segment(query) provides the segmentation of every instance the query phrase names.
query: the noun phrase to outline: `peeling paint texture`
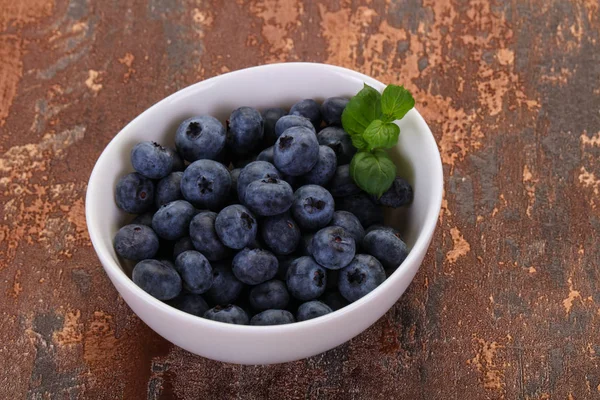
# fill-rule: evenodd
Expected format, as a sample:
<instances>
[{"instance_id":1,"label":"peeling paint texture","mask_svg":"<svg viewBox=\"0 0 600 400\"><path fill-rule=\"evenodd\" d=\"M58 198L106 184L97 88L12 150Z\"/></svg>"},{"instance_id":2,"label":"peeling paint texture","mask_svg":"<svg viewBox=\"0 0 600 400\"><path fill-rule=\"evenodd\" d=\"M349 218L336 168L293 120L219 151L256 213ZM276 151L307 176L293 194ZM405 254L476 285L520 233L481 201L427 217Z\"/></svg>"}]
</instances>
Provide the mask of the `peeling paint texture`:
<instances>
[{"instance_id":1,"label":"peeling paint texture","mask_svg":"<svg viewBox=\"0 0 600 400\"><path fill-rule=\"evenodd\" d=\"M0 0L0 299L0 398L10 399L269 399L599 399L600 393L600 7L597 0L390 0L386 1L212 0ZM310 359L282 365L245 367L217 363L185 352L156 335L133 314L109 282L91 246L84 217L86 181L100 152L125 124L158 100L196 81L265 62L308 61L340 65L410 89L439 144L446 180L444 203L431 248L417 276L401 300L371 328L348 343Z\"/></svg>"}]
</instances>

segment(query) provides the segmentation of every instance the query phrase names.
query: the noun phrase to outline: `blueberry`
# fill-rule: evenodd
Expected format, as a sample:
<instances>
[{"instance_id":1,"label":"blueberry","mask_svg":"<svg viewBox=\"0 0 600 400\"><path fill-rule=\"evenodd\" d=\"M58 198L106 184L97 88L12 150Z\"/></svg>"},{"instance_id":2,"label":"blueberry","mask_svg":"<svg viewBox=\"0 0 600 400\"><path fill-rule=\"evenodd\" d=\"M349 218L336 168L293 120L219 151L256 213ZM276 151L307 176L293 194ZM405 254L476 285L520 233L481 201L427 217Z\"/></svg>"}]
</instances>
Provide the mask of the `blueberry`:
<instances>
[{"instance_id":1,"label":"blueberry","mask_svg":"<svg viewBox=\"0 0 600 400\"><path fill-rule=\"evenodd\" d=\"M319 156L319 144L313 131L304 127L293 127L286 130L278 139L275 145L274 152L274 162L276 167L284 174L294 176L299 176L307 173L314 167L318 160Z\"/></svg>"},{"instance_id":2,"label":"blueberry","mask_svg":"<svg viewBox=\"0 0 600 400\"><path fill-rule=\"evenodd\" d=\"M253 182L247 186L245 194L245 204L256 214L262 216L271 216L280 214L286 212L292 205L294 198L294 193L292 187L285 181L274 178L265 178Z\"/></svg>"},{"instance_id":3,"label":"blueberry","mask_svg":"<svg viewBox=\"0 0 600 400\"><path fill-rule=\"evenodd\" d=\"M159 144L154 142L147 141L136 144L131 151L131 162L135 170L146 178L155 179L160 179L166 176L171 172L173 164L173 159L167 150Z\"/></svg>"},{"instance_id":4,"label":"blueberry","mask_svg":"<svg viewBox=\"0 0 600 400\"><path fill-rule=\"evenodd\" d=\"M280 178L279 172L274 165L265 161L256 161L249 164L243 168L238 178L237 185L237 191L240 202L245 203L245 194L247 186L254 181L265 178Z\"/></svg>"},{"instance_id":5,"label":"blueberry","mask_svg":"<svg viewBox=\"0 0 600 400\"><path fill-rule=\"evenodd\" d=\"M310 120L304 117L296 115L287 115L280 118L277 122L275 126L275 131L276 139L280 137L287 129L294 127L306 127L316 133L315 129Z\"/></svg>"},{"instance_id":6,"label":"blueberry","mask_svg":"<svg viewBox=\"0 0 600 400\"><path fill-rule=\"evenodd\" d=\"M173 299L168 304L184 312L200 317L202 317L209 307L205 300L200 295L189 293L184 293Z\"/></svg>"},{"instance_id":7,"label":"blueberry","mask_svg":"<svg viewBox=\"0 0 600 400\"><path fill-rule=\"evenodd\" d=\"M357 246L361 244L363 239L365 235L365 231L362 225L358 219L355 215L349 212L345 211L337 211L333 213L333 217L330 223L331 226L338 226L344 228L353 238Z\"/></svg>"},{"instance_id":8,"label":"blueberry","mask_svg":"<svg viewBox=\"0 0 600 400\"><path fill-rule=\"evenodd\" d=\"M232 112L229 119L229 127L228 140L230 149L237 154L245 154L250 153L260 144L263 139L264 131L264 122L262 116L256 109L249 107L240 107Z\"/></svg>"},{"instance_id":9,"label":"blueberry","mask_svg":"<svg viewBox=\"0 0 600 400\"><path fill-rule=\"evenodd\" d=\"M228 170L221 164L215 161L202 159L194 162L188 166L184 172L181 182L181 190L184 198L199 208L207 208L213 210L219 209L225 202L228 198L231 188L231 177Z\"/></svg>"},{"instance_id":10,"label":"blueberry","mask_svg":"<svg viewBox=\"0 0 600 400\"><path fill-rule=\"evenodd\" d=\"M287 272L286 281L289 293L297 299L304 301L312 300L317 298L323 294L326 288L327 282L326 272L324 268L319 265L310 257L306 256L295 259L289 267Z\"/></svg>"},{"instance_id":11,"label":"blueberry","mask_svg":"<svg viewBox=\"0 0 600 400\"><path fill-rule=\"evenodd\" d=\"M296 103L291 107L289 115L297 115L302 116L309 119L316 130L320 127L322 119L321 112L321 107L315 100L311 99L305 99Z\"/></svg>"},{"instance_id":12,"label":"blueberry","mask_svg":"<svg viewBox=\"0 0 600 400\"><path fill-rule=\"evenodd\" d=\"M214 308L210 309L204 314L204 318L216 321L225 323L243 325L247 325L249 321L248 316L244 310L238 306L229 304L230 305L222 306L218 305Z\"/></svg>"},{"instance_id":13,"label":"blueberry","mask_svg":"<svg viewBox=\"0 0 600 400\"><path fill-rule=\"evenodd\" d=\"M235 249L241 249L252 243L256 237L257 231L257 222L251 211L242 205L236 204L225 207L217 216L215 223L215 229L220 240L228 247Z\"/></svg>"},{"instance_id":14,"label":"blueberry","mask_svg":"<svg viewBox=\"0 0 600 400\"><path fill-rule=\"evenodd\" d=\"M349 101L349 99L342 97L332 97L327 99L322 103L321 108L321 112L323 119L327 125L334 125L341 126L342 122L341 118L344 110Z\"/></svg>"},{"instance_id":15,"label":"blueberry","mask_svg":"<svg viewBox=\"0 0 600 400\"><path fill-rule=\"evenodd\" d=\"M312 241L312 256L319 264L326 268L334 270L338 270L344 267L350 263L354 257L356 248L354 239L345 229L337 226L329 226L318 231L315 235Z\"/></svg>"},{"instance_id":16,"label":"blueberry","mask_svg":"<svg viewBox=\"0 0 600 400\"><path fill-rule=\"evenodd\" d=\"M332 312L332 309L327 305L317 300L306 302L300 305L297 311L297 321L303 321L312 319L317 318Z\"/></svg>"},{"instance_id":17,"label":"blueberry","mask_svg":"<svg viewBox=\"0 0 600 400\"><path fill-rule=\"evenodd\" d=\"M304 184L312 184L324 186L333 178L337 168L337 161L336 156L333 150L326 146L319 146L319 153L318 160L314 167L307 173L301 177Z\"/></svg>"},{"instance_id":18,"label":"blueberry","mask_svg":"<svg viewBox=\"0 0 600 400\"><path fill-rule=\"evenodd\" d=\"M400 177L396 177L390 188L378 199L374 196L372 196L372 200L377 204L388 207L397 208L409 205L413 200L413 190L411 185L407 181Z\"/></svg>"},{"instance_id":19,"label":"blueberry","mask_svg":"<svg viewBox=\"0 0 600 400\"><path fill-rule=\"evenodd\" d=\"M140 260L152 258L156 255L159 247L159 241L158 237L152 229L145 225L132 224L121 227L114 238L114 248L118 255L126 259L133 260Z\"/></svg>"},{"instance_id":20,"label":"blueberry","mask_svg":"<svg viewBox=\"0 0 600 400\"><path fill-rule=\"evenodd\" d=\"M185 168L185 164L181 156L178 152L174 147L165 147L166 151L170 154L173 161L172 168L172 172L183 171Z\"/></svg>"},{"instance_id":21,"label":"blueberry","mask_svg":"<svg viewBox=\"0 0 600 400\"><path fill-rule=\"evenodd\" d=\"M300 241L301 236L300 229L289 213L284 213L282 214L268 217L263 220L260 225L260 231L262 238L267 246L277 255L288 255L295 251Z\"/></svg>"},{"instance_id":22,"label":"blueberry","mask_svg":"<svg viewBox=\"0 0 600 400\"><path fill-rule=\"evenodd\" d=\"M360 221L365 229L374 224L382 224L384 218L382 209L371 201L370 196L363 192L359 194L343 197L339 199L337 205L339 210L347 211L355 215Z\"/></svg>"},{"instance_id":23,"label":"blueberry","mask_svg":"<svg viewBox=\"0 0 600 400\"><path fill-rule=\"evenodd\" d=\"M148 211L152 209L154 205L154 183L149 179L137 173L131 173L122 177L118 182L115 189L115 200L119 208L128 213L140 214Z\"/></svg>"},{"instance_id":24,"label":"blueberry","mask_svg":"<svg viewBox=\"0 0 600 400\"><path fill-rule=\"evenodd\" d=\"M312 243L315 233L313 232L307 232L302 235L300 243L300 254L306 256L310 256L312 255L313 247L313 241Z\"/></svg>"},{"instance_id":25,"label":"blueberry","mask_svg":"<svg viewBox=\"0 0 600 400\"><path fill-rule=\"evenodd\" d=\"M187 119L180 124L176 132L175 140L176 148L186 161L193 162L202 159L216 159L224 148L226 139L226 133L225 129L219 120L211 116L199 116Z\"/></svg>"},{"instance_id":26,"label":"blueberry","mask_svg":"<svg viewBox=\"0 0 600 400\"><path fill-rule=\"evenodd\" d=\"M217 262L212 264L213 272L213 283L210 289L207 291L206 296L213 304L219 304L224 305L235 302L245 285L241 282L233 275L230 262Z\"/></svg>"},{"instance_id":27,"label":"blueberry","mask_svg":"<svg viewBox=\"0 0 600 400\"><path fill-rule=\"evenodd\" d=\"M338 286L341 295L348 301L353 302L359 299L369 293L382 283L386 279L386 275L383 266L375 257L364 254L357 254L350 264L340 271Z\"/></svg>"},{"instance_id":28,"label":"blueberry","mask_svg":"<svg viewBox=\"0 0 600 400\"><path fill-rule=\"evenodd\" d=\"M347 163L346 165L342 165L337 168L331 181L329 187L331 194L336 197L343 197L347 196L361 193L361 189L357 186L350 174L350 167Z\"/></svg>"},{"instance_id":29,"label":"blueberry","mask_svg":"<svg viewBox=\"0 0 600 400\"><path fill-rule=\"evenodd\" d=\"M191 239L189 236L184 236L178 240L174 243L173 252L173 258L176 259L178 255L186 251L191 250L195 250L195 248Z\"/></svg>"},{"instance_id":30,"label":"blueberry","mask_svg":"<svg viewBox=\"0 0 600 400\"><path fill-rule=\"evenodd\" d=\"M275 142L278 136L275 132L275 125L279 119L287 114L287 111L281 108L269 108L262 113L263 118L264 122L264 133L263 142L264 146L272 146Z\"/></svg>"},{"instance_id":31,"label":"blueberry","mask_svg":"<svg viewBox=\"0 0 600 400\"><path fill-rule=\"evenodd\" d=\"M175 268L182 278L184 288L188 291L195 294L200 294L204 293L212 286L213 280L213 273L211 265L204 255L194 250L188 250L178 255L175 261Z\"/></svg>"},{"instance_id":32,"label":"blueberry","mask_svg":"<svg viewBox=\"0 0 600 400\"><path fill-rule=\"evenodd\" d=\"M336 291L337 292L328 292L319 299L326 304L334 311L336 311L350 304L340 293Z\"/></svg>"},{"instance_id":33,"label":"blueberry","mask_svg":"<svg viewBox=\"0 0 600 400\"><path fill-rule=\"evenodd\" d=\"M181 180L184 172L173 172L162 179L157 183L155 190L155 203L157 208L172 201L179 200L183 198L181 191Z\"/></svg>"},{"instance_id":34,"label":"blueberry","mask_svg":"<svg viewBox=\"0 0 600 400\"><path fill-rule=\"evenodd\" d=\"M357 150L352 144L350 136L342 128L333 126L331 127L327 127L320 131L317 137L319 144L328 146L332 148L336 154L338 165L342 165L349 164Z\"/></svg>"},{"instance_id":35,"label":"blueberry","mask_svg":"<svg viewBox=\"0 0 600 400\"><path fill-rule=\"evenodd\" d=\"M289 301L289 296L284 282L277 280L271 280L253 287L250 291L249 300L252 307L257 310L261 311L269 309L285 309Z\"/></svg>"},{"instance_id":36,"label":"blueberry","mask_svg":"<svg viewBox=\"0 0 600 400\"><path fill-rule=\"evenodd\" d=\"M301 228L309 230L316 230L326 226L332 219L335 204L333 198L329 192L321 186L313 185L306 185L299 188L294 194L294 202L291 208L293 216Z\"/></svg>"},{"instance_id":37,"label":"blueberry","mask_svg":"<svg viewBox=\"0 0 600 400\"><path fill-rule=\"evenodd\" d=\"M176 270L159 261L151 259L146 259L137 263L132 272L132 278L133 282L145 291L154 297L160 300L169 300L178 296L182 289L182 282L180 277Z\"/></svg>"},{"instance_id":38,"label":"blueberry","mask_svg":"<svg viewBox=\"0 0 600 400\"><path fill-rule=\"evenodd\" d=\"M209 261L217 261L228 257L230 251L219 239L215 229L215 222L217 214L213 212L207 211L198 214L192 218L189 228L189 235L195 248L203 254Z\"/></svg>"},{"instance_id":39,"label":"blueberry","mask_svg":"<svg viewBox=\"0 0 600 400\"><path fill-rule=\"evenodd\" d=\"M408 248L404 242L394 230L384 229L374 229L365 235L363 242L363 246L366 252L377 258L382 264L386 270L395 270L404 260L408 254Z\"/></svg>"},{"instance_id":40,"label":"blueberry","mask_svg":"<svg viewBox=\"0 0 600 400\"><path fill-rule=\"evenodd\" d=\"M184 200L177 200L161 206L153 216L152 227L158 236L167 240L176 240L188 235L189 225L192 219L196 214L196 210L191 204Z\"/></svg>"},{"instance_id":41,"label":"blueberry","mask_svg":"<svg viewBox=\"0 0 600 400\"><path fill-rule=\"evenodd\" d=\"M150 227L152 227L152 219L154 214L153 210L152 212L147 212L139 215L134 218L131 222L131 224L135 224L144 225Z\"/></svg>"},{"instance_id":42,"label":"blueberry","mask_svg":"<svg viewBox=\"0 0 600 400\"><path fill-rule=\"evenodd\" d=\"M279 325L292 323L296 322L293 316L289 311L274 309L270 309L255 315L250 321L250 325L260 326L275 325Z\"/></svg>"},{"instance_id":43,"label":"blueberry","mask_svg":"<svg viewBox=\"0 0 600 400\"><path fill-rule=\"evenodd\" d=\"M252 249L246 248L236 254L232 263L232 269L235 276L242 282L249 285L256 285L268 281L276 276L278 269L278 260L271 252L261 249Z\"/></svg>"},{"instance_id":44,"label":"blueberry","mask_svg":"<svg viewBox=\"0 0 600 400\"><path fill-rule=\"evenodd\" d=\"M274 163L274 146L270 146L259 153L256 159L258 161L264 161L268 162L272 164Z\"/></svg>"}]
</instances>

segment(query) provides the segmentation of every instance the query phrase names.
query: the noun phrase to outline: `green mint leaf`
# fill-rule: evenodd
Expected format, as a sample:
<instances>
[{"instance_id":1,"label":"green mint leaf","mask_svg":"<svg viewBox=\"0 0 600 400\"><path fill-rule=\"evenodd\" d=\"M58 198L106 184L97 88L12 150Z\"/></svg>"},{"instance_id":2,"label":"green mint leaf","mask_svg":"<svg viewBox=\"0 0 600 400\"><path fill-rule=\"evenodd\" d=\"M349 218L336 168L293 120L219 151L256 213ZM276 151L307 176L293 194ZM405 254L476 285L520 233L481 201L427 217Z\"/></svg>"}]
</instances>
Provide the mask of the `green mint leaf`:
<instances>
[{"instance_id":1,"label":"green mint leaf","mask_svg":"<svg viewBox=\"0 0 600 400\"><path fill-rule=\"evenodd\" d=\"M351 135L362 135L365 130L373 120L380 118L381 114L381 94L375 89L365 84L362 90L357 93L349 102L345 108L342 115L342 124L345 131Z\"/></svg>"},{"instance_id":2,"label":"green mint leaf","mask_svg":"<svg viewBox=\"0 0 600 400\"><path fill-rule=\"evenodd\" d=\"M379 197L390 188L396 176L396 166L384 150L376 150L372 152L358 152L353 158L350 165L350 173L355 182L360 188L368 193Z\"/></svg>"},{"instance_id":3,"label":"green mint leaf","mask_svg":"<svg viewBox=\"0 0 600 400\"><path fill-rule=\"evenodd\" d=\"M352 143L352 145L359 150L365 150L367 149L369 145L361 135L352 135L350 136Z\"/></svg>"},{"instance_id":4,"label":"green mint leaf","mask_svg":"<svg viewBox=\"0 0 600 400\"><path fill-rule=\"evenodd\" d=\"M408 111L414 107L415 101L410 92L402 86L392 85L388 85L383 92L381 99L381 106L383 114L388 118L392 118L392 120L398 120L403 118Z\"/></svg>"},{"instance_id":5,"label":"green mint leaf","mask_svg":"<svg viewBox=\"0 0 600 400\"><path fill-rule=\"evenodd\" d=\"M381 148L390 148L396 145L400 132L400 128L392 122L385 123L380 120L374 120L366 129L363 134L363 138L368 144L370 149Z\"/></svg>"}]
</instances>

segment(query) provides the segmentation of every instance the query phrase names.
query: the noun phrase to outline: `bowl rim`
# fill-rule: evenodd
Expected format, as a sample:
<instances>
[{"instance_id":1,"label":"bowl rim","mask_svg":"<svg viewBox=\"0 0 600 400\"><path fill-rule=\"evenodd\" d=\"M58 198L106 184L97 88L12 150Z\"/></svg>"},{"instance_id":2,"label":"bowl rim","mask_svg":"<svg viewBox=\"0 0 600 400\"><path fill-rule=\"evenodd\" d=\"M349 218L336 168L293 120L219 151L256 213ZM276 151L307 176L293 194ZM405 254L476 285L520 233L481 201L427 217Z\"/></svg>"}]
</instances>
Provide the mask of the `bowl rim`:
<instances>
[{"instance_id":1,"label":"bowl rim","mask_svg":"<svg viewBox=\"0 0 600 400\"><path fill-rule=\"evenodd\" d=\"M229 330L233 333L254 332L284 333L298 329L332 323L345 315L365 306L370 303L389 286L393 286L410 264L417 261L418 254L426 252L428 248L438 221L443 195L443 169L438 146L433 135L426 122L414 107L410 112L427 140L427 145L435 148L438 156L432 162L432 202L426 213L426 217L420 233L405 260L386 280L373 291L356 301L334 312L314 319L282 325L261 326L228 324L203 318L184 312L153 297L138 286L129 278L121 267L113 260L99 235L96 220L92 215L96 200L94 196L96 177L101 174L100 167L104 158L110 157L117 146L116 140L122 133L159 107L178 98L183 97L194 91L200 86L209 86L220 80L237 75L250 74L259 69L275 73L280 70L297 68L314 69L316 73L326 70L359 79L380 91L387 86L381 82L360 72L342 67L328 64L307 62L292 62L288 63L276 63L256 66L233 71L197 82L177 91L153 104L124 126L108 143L96 161L88 182L85 205L86 222L91 242L96 253L111 282L115 279L148 305L186 320L199 326Z\"/></svg>"}]
</instances>

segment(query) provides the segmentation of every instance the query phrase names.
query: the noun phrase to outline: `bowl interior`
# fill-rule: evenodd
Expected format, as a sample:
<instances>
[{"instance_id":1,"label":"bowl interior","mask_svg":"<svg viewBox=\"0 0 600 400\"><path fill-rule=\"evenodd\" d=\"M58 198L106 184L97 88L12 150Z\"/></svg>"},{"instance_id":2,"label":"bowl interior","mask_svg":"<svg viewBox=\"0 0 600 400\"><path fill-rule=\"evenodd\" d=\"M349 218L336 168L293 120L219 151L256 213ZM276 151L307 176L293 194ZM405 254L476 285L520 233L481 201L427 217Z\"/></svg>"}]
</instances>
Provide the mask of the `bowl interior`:
<instances>
[{"instance_id":1,"label":"bowl interior","mask_svg":"<svg viewBox=\"0 0 600 400\"><path fill-rule=\"evenodd\" d=\"M138 141L151 140L168 145L173 145L175 131L180 122L192 116L210 114L224 122L233 109L242 106L251 106L261 110L271 107L289 107L297 101L306 98L313 98L319 101L332 96L353 96L366 83L382 91L386 85L364 75L342 68L320 64L292 63L288 64L275 64L238 71L213 78L188 87L163 100L144 112L124 128L108 145L96 164L89 183L86 207L87 223L93 243L108 272L118 273L125 270L112 246L113 237L119 228L133 218L118 209L114 201L115 186L119 178L132 170L130 162L130 151ZM414 204L406 210L386 210L386 223L400 229L409 247L417 245L427 247L436 222L440 207L442 188L441 164L437 146L426 124L416 110L411 110L400 123L401 133L398 146L390 151L399 168L399 175L405 177L414 187Z\"/></svg>"}]
</instances>

